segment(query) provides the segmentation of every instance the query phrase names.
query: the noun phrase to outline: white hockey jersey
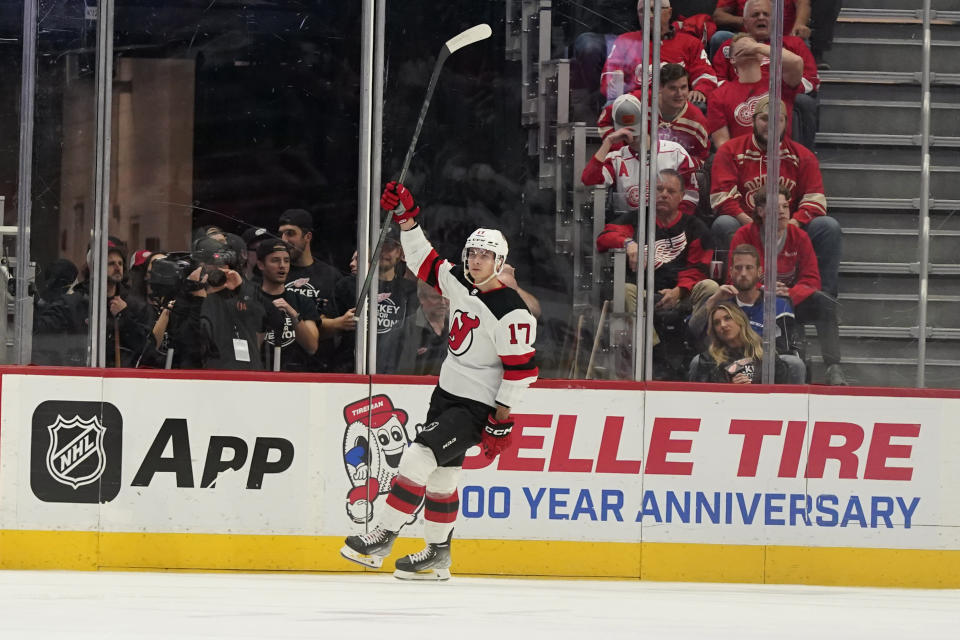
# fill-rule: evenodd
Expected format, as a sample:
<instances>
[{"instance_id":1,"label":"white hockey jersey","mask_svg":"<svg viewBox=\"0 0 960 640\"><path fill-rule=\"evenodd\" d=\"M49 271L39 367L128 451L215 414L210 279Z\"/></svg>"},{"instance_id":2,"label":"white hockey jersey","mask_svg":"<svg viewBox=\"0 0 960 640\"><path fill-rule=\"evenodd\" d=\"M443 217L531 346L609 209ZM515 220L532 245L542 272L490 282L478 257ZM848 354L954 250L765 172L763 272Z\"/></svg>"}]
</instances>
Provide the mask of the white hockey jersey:
<instances>
[{"instance_id":1,"label":"white hockey jersey","mask_svg":"<svg viewBox=\"0 0 960 640\"><path fill-rule=\"evenodd\" d=\"M401 240L407 264L419 278L435 288L449 300L449 324L448 353L441 368L439 387L454 395L475 400L493 407L496 403L509 407L515 406L528 386L537 379L538 371L535 360L536 321L517 292L505 286L486 292L481 292L465 279L462 265L455 265L440 257L427 240L420 226L401 232Z\"/></svg>"}]
</instances>

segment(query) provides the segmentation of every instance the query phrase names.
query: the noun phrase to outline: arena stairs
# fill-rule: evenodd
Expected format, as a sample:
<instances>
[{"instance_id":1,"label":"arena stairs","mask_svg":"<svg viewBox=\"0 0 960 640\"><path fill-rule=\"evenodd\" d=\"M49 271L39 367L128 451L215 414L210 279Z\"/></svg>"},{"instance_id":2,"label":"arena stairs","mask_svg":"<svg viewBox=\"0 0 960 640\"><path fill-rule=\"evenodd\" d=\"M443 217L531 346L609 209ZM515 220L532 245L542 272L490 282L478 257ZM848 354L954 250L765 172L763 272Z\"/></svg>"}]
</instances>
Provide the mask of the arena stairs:
<instances>
[{"instance_id":1,"label":"arena stairs","mask_svg":"<svg viewBox=\"0 0 960 640\"><path fill-rule=\"evenodd\" d=\"M830 212L844 228L844 249L840 283L841 323L844 369L852 385L916 386L917 377L920 306L920 206L922 154L921 135L923 16L916 0L845 0L832 50L825 56L832 70L822 72L819 130L816 141ZM930 72L930 204L929 279L927 305L925 386L960 388L960 158L960 0L932 0ZM823 367L815 355L814 368ZM811 351L818 353L815 339Z\"/></svg>"}]
</instances>

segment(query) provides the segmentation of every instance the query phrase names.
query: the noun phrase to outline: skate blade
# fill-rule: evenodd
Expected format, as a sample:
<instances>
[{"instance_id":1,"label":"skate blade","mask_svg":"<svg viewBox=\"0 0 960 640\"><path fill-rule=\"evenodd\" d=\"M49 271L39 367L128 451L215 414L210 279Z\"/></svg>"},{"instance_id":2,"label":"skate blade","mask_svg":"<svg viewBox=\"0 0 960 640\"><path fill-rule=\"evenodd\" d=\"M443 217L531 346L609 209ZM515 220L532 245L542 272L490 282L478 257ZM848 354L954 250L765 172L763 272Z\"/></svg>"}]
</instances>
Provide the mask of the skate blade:
<instances>
[{"instance_id":1,"label":"skate blade","mask_svg":"<svg viewBox=\"0 0 960 640\"><path fill-rule=\"evenodd\" d=\"M344 546L339 553L346 559L366 567L377 569L381 567L384 558L376 556L361 554L357 552L348 546Z\"/></svg>"},{"instance_id":2,"label":"skate blade","mask_svg":"<svg viewBox=\"0 0 960 640\"><path fill-rule=\"evenodd\" d=\"M449 569L441 568L436 569L430 569L414 572L395 570L393 576L402 580L439 581L443 581L448 580L451 576Z\"/></svg>"}]
</instances>

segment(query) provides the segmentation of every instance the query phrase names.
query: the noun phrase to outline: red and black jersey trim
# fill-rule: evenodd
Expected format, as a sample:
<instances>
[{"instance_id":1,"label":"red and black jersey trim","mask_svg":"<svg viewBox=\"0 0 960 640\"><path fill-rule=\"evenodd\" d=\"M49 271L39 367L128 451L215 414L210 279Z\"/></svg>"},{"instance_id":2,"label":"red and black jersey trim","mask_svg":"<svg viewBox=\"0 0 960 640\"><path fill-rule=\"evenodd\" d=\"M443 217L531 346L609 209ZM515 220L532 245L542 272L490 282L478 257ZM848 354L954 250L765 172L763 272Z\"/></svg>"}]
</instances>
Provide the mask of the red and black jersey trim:
<instances>
[{"instance_id":1,"label":"red and black jersey trim","mask_svg":"<svg viewBox=\"0 0 960 640\"><path fill-rule=\"evenodd\" d=\"M421 265L417 275L418 278L439 291L438 270L443 262L443 258L441 258L435 250L432 249Z\"/></svg>"},{"instance_id":2,"label":"red and black jersey trim","mask_svg":"<svg viewBox=\"0 0 960 640\"><path fill-rule=\"evenodd\" d=\"M535 361L535 351L531 351L526 354L518 355L501 355L500 357L503 367L503 380L517 381L532 377L538 377L539 373L538 367Z\"/></svg>"},{"instance_id":3,"label":"red and black jersey trim","mask_svg":"<svg viewBox=\"0 0 960 640\"><path fill-rule=\"evenodd\" d=\"M478 294L481 300L498 320L516 309L521 309L530 311L517 291L505 286L494 290Z\"/></svg>"}]
</instances>

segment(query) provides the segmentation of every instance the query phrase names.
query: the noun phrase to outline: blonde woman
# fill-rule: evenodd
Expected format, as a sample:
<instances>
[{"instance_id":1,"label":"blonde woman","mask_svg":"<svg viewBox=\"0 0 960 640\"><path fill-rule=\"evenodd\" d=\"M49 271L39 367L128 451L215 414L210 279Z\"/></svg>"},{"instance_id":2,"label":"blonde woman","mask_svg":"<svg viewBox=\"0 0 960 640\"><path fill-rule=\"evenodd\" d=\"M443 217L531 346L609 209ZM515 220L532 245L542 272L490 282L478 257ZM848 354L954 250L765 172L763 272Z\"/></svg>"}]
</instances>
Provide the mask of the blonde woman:
<instances>
[{"instance_id":1,"label":"blonde woman","mask_svg":"<svg viewBox=\"0 0 960 640\"><path fill-rule=\"evenodd\" d=\"M709 348L691 364L690 380L694 382L707 382L745 384L760 384L763 350L759 335L750 327L748 317L734 304L720 304L711 311L708 327ZM780 383L787 381L787 369L785 363L776 355L775 382Z\"/></svg>"}]
</instances>

